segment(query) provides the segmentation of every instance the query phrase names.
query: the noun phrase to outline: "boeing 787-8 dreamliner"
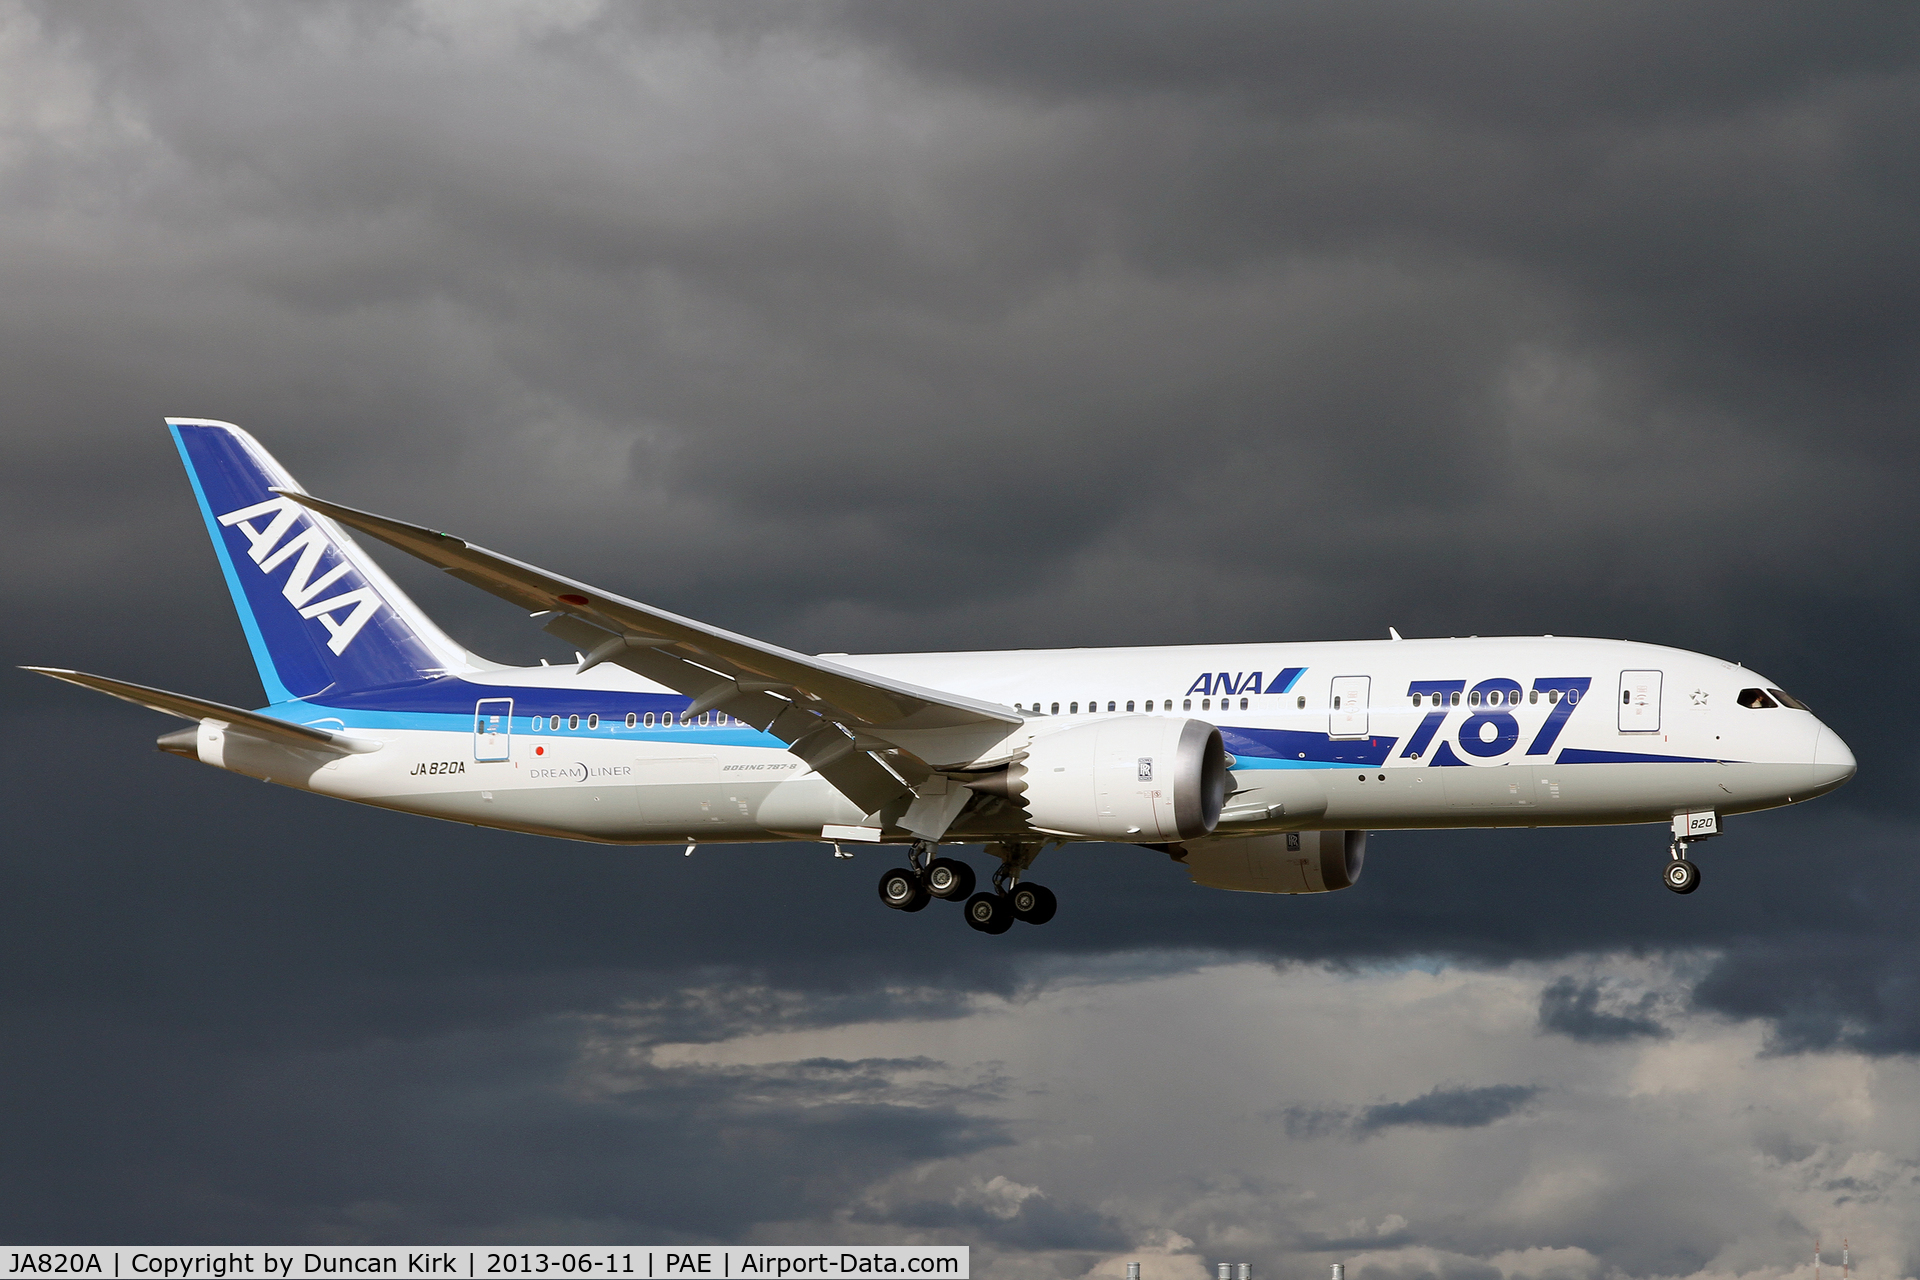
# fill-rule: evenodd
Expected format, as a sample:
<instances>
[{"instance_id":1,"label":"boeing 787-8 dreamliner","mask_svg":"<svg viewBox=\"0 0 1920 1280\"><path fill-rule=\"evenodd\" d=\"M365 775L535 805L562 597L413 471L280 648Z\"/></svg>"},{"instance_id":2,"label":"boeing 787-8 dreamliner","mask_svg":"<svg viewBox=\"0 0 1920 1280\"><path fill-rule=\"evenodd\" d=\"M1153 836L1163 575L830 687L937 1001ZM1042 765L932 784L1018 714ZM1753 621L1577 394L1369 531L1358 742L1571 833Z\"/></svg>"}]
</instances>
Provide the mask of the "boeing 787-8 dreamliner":
<instances>
[{"instance_id":1,"label":"boeing 787-8 dreamliner","mask_svg":"<svg viewBox=\"0 0 1920 1280\"><path fill-rule=\"evenodd\" d=\"M247 432L221 421L168 420L255 660L268 704L251 711L75 671L32 668L194 722L159 739L160 749L281 785L456 822L622 845L782 841L905 846L907 863L882 876L878 895L888 908L917 912L935 898L963 901L966 923L987 934L1053 917L1055 896L1025 875L1046 844L1107 840L1166 852L1200 885L1280 894L1346 889L1360 876L1369 829L1660 824L1671 827L1665 885L1686 894L1700 883L1688 849L1731 816L1804 801L1840 786L1856 771L1847 745L1777 684L1732 662L1645 643L1546 636L820 656L795 652L652 607L430 530L309 496ZM389 544L525 609L578 654L570 665L509 668L474 656L438 628L354 542L348 528ZM981 843L996 863L990 891L977 892L973 867L940 847Z\"/></svg>"}]
</instances>

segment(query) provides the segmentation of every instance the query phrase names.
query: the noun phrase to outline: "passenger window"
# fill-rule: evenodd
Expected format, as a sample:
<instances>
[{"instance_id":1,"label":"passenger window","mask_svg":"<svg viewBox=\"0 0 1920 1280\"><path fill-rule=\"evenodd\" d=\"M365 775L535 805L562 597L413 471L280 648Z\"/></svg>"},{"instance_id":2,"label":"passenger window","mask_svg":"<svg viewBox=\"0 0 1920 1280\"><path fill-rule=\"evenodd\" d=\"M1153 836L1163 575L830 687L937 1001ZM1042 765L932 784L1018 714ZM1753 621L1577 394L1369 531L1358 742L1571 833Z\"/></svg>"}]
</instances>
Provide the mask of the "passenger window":
<instances>
[{"instance_id":1,"label":"passenger window","mask_svg":"<svg viewBox=\"0 0 1920 1280\"><path fill-rule=\"evenodd\" d=\"M1576 689L1574 690L1567 690L1566 697L1570 703L1577 704L1580 699L1580 691Z\"/></svg>"},{"instance_id":2,"label":"passenger window","mask_svg":"<svg viewBox=\"0 0 1920 1280\"><path fill-rule=\"evenodd\" d=\"M1304 695L1302 695L1297 698L1297 709L1305 709L1306 705L1306 699Z\"/></svg>"},{"instance_id":3,"label":"passenger window","mask_svg":"<svg viewBox=\"0 0 1920 1280\"><path fill-rule=\"evenodd\" d=\"M580 718L576 713L568 716L568 726L569 730L578 730Z\"/></svg>"},{"instance_id":4,"label":"passenger window","mask_svg":"<svg viewBox=\"0 0 1920 1280\"><path fill-rule=\"evenodd\" d=\"M653 728L655 724L655 713L649 712L644 714L643 726L649 729Z\"/></svg>"},{"instance_id":5,"label":"passenger window","mask_svg":"<svg viewBox=\"0 0 1920 1280\"><path fill-rule=\"evenodd\" d=\"M625 727L630 729L637 728L638 718L636 713L630 712L625 715Z\"/></svg>"},{"instance_id":6,"label":"passenger window","mask_svg":"<svg viewBox=\"0 0 1920 1280\"><path fill-rule=\"evenodd\" d=\"M1078 714L1079 710L1079 705L1077 701L1069 703L1069 714Z\"/></svg>"},{"instance_id":7,"label":"passenger window","mask_svg":"<svg viewBox=\"0 0 1920 1280\"><path fill-rule=\"evenodd\" d=\"M1126 704L1126 709L1129 713L1135 711L1135 703L1130 699Z\"/></svg>"},{"instance_id":8,"label":"passenger window","mask_svg":"<svg viewBox=\"0 0 1920 1280\"><path fill-rule=\"evenodd\" d=\"M533 732L540 732L545 726L545 718L537 716L531 718L530 725Z\"/></svg>"},{"instance_id":9,"label":"passenger window","mask_svg":"<svg viewBox=\"0 0 1920 1280\"><path fill-rule=\"evenodd\" d=\"M1550 705L1555 704L1559 701L1560 693L1558 690L1548 690L1548 701Z\"/></svg>"},{"instance_id":10,"label":"passenger window","mask_svg":"<svg viewBox=\"0 0 1920 1280\"><path fill-rule=\"evenodd\" d=\"M1738 702L1741 707L1751 709L1765 709L1777 707L1775 702L1764 690L1757 688L1743 689L1738 696Z\"/></svg>"},{"instance_id":11,"label":"passenger window","mask_svg":"<svg viewBox=\"0 0 1920 1280\"><path fill-rule=\"evenodd\" d=\"M672 712L665 712L661 714L661 726L669 728L674 727L676 720L676 715Z\"/></svg>"},{"instance_id":12,"label":"passenger window","mask_svg":"<svg viewBox=\"0 0 1920 1280\"><path fill-rule=\"evenodd\" d=\"M1539 697L1539 689L1534 689L1529 692L1528 698L1529 704L1537 704Z\"/></svg>"},{"instance_id":13,"label":"passenger window","mask_svg":"<svg viewBox=\"0 0 1920 1280\"><path fill-rule=\"evenodd\" d=\"M561 718L557 715L550 716L549 728L557 732L560 726L560 722Z\"/></svg>"},{"instance_id":14,"label":"passenger window","mask_svg":"<svg viewBox=\"0 0 1920 1280\"><path fill-rule=\"evenodd\" d=\"M1457 689L1451 692L1449 701L1451 706L1460 706L1462 694Z\"/></svg>"},{"instance_id":15,"label":"passenger window","mask_svg":"<svg viewBox=\"0 0 1920 1280\"><path fill-rule=\"evenodd\" d=\"M1342 697L1338 695L1335 695L1332 702L1332 706L1335 711L1341 709L1342 703Z\"/></svg>"},{"instance_id":16,"label":"passenger window","mask_svg":"<svg viewBox=\"0 0 1920 1280\"><path fill-rule=\"evenodd\" d=\"M1242 697L1239 704L1239 709L1243 711L1248 710L1248 698Z\"/></svg>"},{"instance_id":17,"label":"passenger window","mask_svg":"<svg viewBox=\"0 0 1920 1280\"><path fill-rule=\"evenodd\" d=\"M1192 702L1190 698L1184 699L1183 698L1182 709L1190 711L1192 707Z\"/></svg>"},{"instance_id":18,"label":"passenger window","mask_svg":"<svg viewBox=\"0 0 1920 1280\"><path fill-rule=\"evenodd\" d=\"M1479 691L1475 690L1468 693L1467 704L1472 707L1480 705L1480 696Z\"/></svg>"},{"instance_id":19,"label":"passenger window","mask_svg":"<svg viewBox=\"0 0 1920 1280\"><path fill-rule=\"evenodd\" d=\"M588 718L588 722L587 726L589 730L596 730L599 726L599 718L597 713L591 713Z\"/></svg>"},{"instance_id":20,"label":"passenger window","mask_svg":"<svg viewBox=\"0 0 1920 1280\"><path fill-rule=\"evenodd\" d=\"M1057 715L1060 713L1060 704L1056 702L1051 704L1050 714Z\"/></svg>"},{"instance_id":21,"label":"passenger window","mask_svg":"<svg viewBox=\"0 0 1920 1280\"><path fill-rule=\"evenodd\" d=\"M709 713L702 712L699 718L699 723L703 728L709 724Z\"/></svg>"},{"instance_id":22,"label":"passenger window","mask_svg":"<svg viewBox=\"0 0 1920 1280\"><path fill-rule=\"evenodd\" d=\"M1777 688L1770 688L1768 692L1782 705L1788 708L1803 711L1811 711L1811 708L1797 699Z\"/></svg>"},{"instance_id":23,"label":"passenger window","mask_svg":"<svg viewBox=\"0 0 1920 1280\"><path fill-rule=\"evenodd\" d=\"M1113 700L1109 700L1107 704L1107 711L1112 712L1116 710L1116 704Z\"/></svg>"}]
</instances>

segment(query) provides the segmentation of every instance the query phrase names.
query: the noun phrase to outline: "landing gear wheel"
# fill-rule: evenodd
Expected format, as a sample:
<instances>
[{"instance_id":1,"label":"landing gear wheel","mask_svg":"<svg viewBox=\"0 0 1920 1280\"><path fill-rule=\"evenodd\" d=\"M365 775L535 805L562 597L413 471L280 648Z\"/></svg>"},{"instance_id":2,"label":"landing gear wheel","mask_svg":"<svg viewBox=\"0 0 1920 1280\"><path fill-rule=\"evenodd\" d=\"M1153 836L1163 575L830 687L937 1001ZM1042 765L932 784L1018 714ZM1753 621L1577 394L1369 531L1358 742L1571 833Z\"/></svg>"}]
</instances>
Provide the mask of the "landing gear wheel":
<instances>
[{"instance_id":1,"label":"landing gear wheel","mask_svg":"<svg viewBox=\"0 0 1920 1280\"><path fill-rule=\"evenodd\" d=\"M952 901L963 900L973 893L976 881L974 872L968 864L955 859L940 857L928 864L921 878L925 891L933 897Z\"/></svg>"},{"instance_id":2,"label":"landing gear wheel","mask_svg":"<svg viewBox=\"0 0 1920 1280\"><path fill-rule=\"evenodd\" d=\"M925 908L930 899L918 876L911 870L904 868L896 868L885 872L879 883L878 890L881 901L890 908L908 912L916 912Z\"/></svg>"},{"instance_id":3,"label":"landing gear wheel","mask_svg":"<svg viewBox=\"0 0 1920 1280\"><path fill-rule=\"evenodd\" d=\"M1678 894L1690 894L1698 888L1701 880L1701 874L1698 866L1684 859L1674 859L1669 862L1664 873L1664 881L1667 888Z\"/></svg>"},{"instance_id":4,"label":"landing gear wheel","mask_svg":"<svg viewBox=\"0 0 1920 1280\"><path fill-rule=\"evenodd\" d=\"M964 912L968 925L978 931L990 934L1001 934L1010 929L1016 918L1009 897L996 893L982 892L974 895L965 903Z\"/></svg>"},{"instance_id":5,"label":"landing gear wheel","mask_svg":"<svg viewBox=\"0 0 1920 1280\"><path fill-rule=\"evenodd\" d=\"M1057 908L1057 901L1053 892L1041 885L1022 883L1015 886L1008 896L1013 914L1017 919L1033 925L1044 924L1053 918Z\"/></svg>"}]
</instances>

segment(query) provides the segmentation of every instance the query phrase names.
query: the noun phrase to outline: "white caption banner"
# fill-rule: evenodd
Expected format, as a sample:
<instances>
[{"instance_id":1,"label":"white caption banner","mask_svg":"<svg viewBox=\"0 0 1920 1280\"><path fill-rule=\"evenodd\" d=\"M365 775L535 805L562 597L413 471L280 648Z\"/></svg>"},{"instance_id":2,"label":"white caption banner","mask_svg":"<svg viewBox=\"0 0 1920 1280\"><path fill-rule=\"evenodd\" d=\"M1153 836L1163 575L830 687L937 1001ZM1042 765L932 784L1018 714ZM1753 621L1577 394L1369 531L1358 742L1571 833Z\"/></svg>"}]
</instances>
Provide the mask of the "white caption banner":
<instances>
[{"instance_id":1,"label":"white caption banner","mask_svg":"<svg viewBox=\"0 0 1920 1280\"><path fill-rule=\"evenodd\" d=\"M370 1276L566 1280L577 1277L605 1280L661 1280L710 1277L720 1280L808 1277L896 1276L970 1280L970 1249L966 1246L835 1246L745 1247L644 1246L476 1248L465 1246L34 1247L0 1249L0 1277L92 1277L101 1280L309 1280L313 1278Z\"/></svg>"}]
</instances>

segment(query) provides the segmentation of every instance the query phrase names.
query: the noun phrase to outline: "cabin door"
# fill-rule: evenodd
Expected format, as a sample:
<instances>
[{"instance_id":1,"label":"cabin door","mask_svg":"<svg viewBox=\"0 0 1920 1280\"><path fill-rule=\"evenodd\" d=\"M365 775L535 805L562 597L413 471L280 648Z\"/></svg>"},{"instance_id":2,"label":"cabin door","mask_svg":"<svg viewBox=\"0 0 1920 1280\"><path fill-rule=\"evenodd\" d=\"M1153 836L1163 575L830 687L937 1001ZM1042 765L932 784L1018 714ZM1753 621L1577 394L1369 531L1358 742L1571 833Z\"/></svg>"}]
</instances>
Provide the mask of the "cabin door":
<instances>
[{"instance_id":1,"label":"cabin door","mask_svg":"<svg viewBox=\"0 0 1920 1280\"><path fill-rule=\"evenodd\" d=\"M1621 672L1617 699L1618 727L1621 732L1659 732L1661 724L1661 704L1662 672L1657 670L1629 670Z\"/></svg>"},{"instance_id":2,"label":"cabin door","mask_svg":"<svg viewBox=\"0 0 1920 1280\"><path fill-rule=\"evenodd\" d=\"M474 730L474 759L479 762L506 761L510 759L512 699L490 699L479 701L476 706Z\"/></svg>"},{"instance_id":3,"label":"cabin door","mask_svg":"<svg viewBox=\"0 0 1920 1280\"><path fill-rule=\"evenodd\" d=\"M1369 720L1370 676L1342 676L1331 680L1329 736L1333 738L1363 738L1368 736Z\"/></svg>"}]
</instances>

